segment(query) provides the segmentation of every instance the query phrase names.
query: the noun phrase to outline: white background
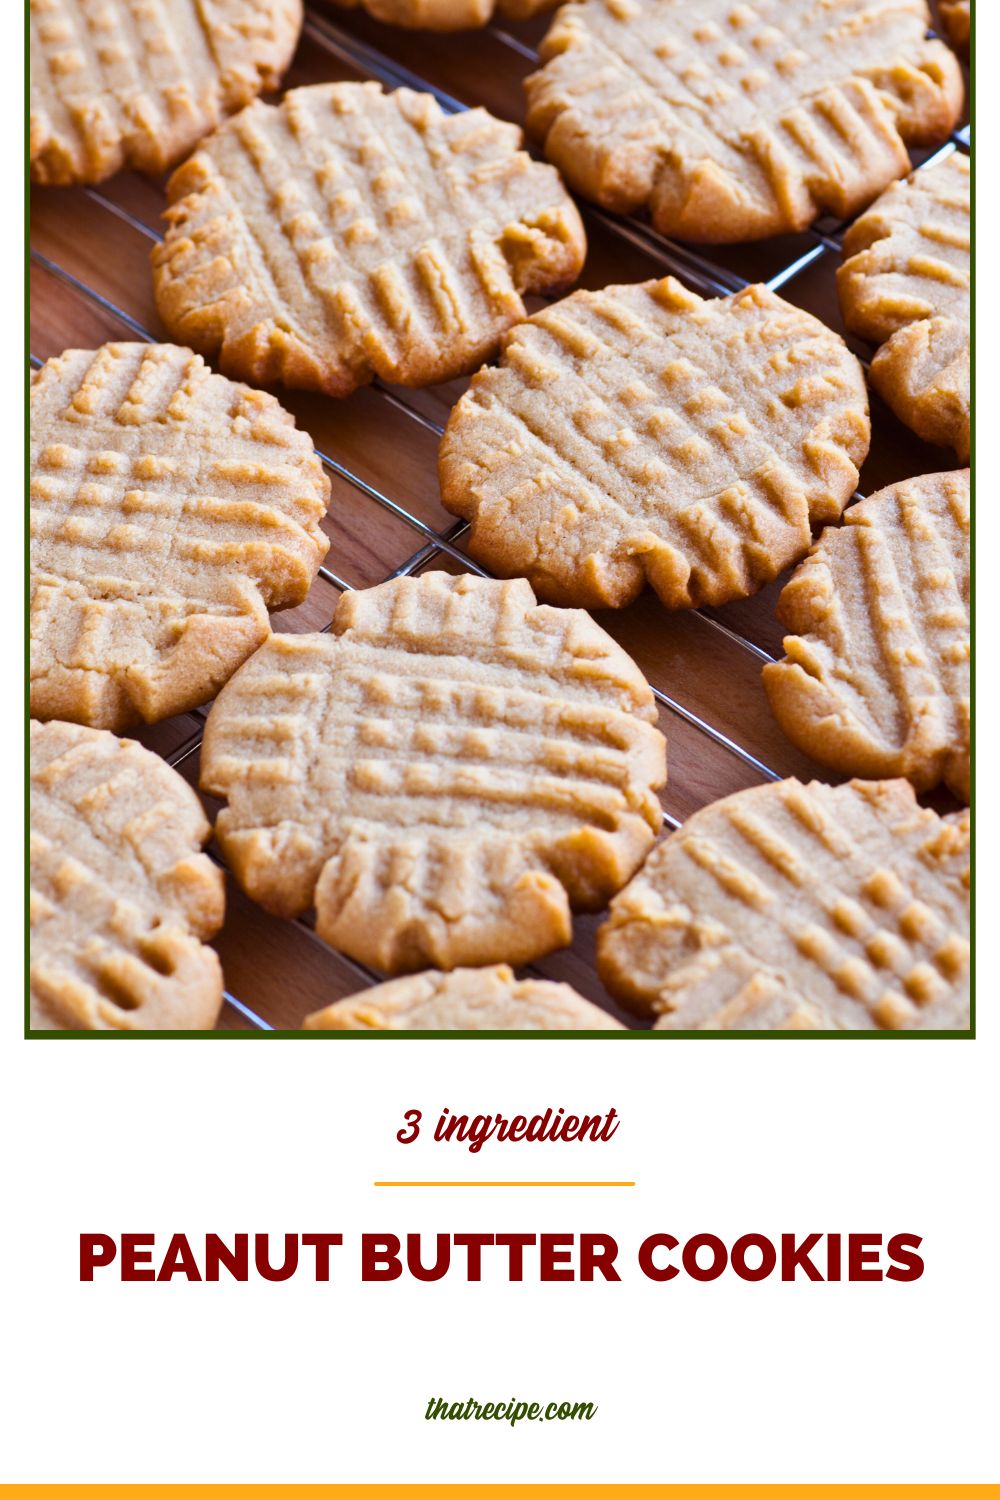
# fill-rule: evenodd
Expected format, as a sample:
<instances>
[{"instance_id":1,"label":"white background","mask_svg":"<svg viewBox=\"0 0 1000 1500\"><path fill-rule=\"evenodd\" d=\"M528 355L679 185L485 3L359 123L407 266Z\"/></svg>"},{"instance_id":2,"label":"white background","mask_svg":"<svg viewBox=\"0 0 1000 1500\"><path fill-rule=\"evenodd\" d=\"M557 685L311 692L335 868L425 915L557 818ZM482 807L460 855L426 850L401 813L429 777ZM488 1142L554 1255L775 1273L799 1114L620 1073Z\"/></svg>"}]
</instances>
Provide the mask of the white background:
<instances>
[{"instance_id":1,"label":"white background","mask_svg":"<svg viewBox=\"0 0 1000 1500\"><path fill-rule=\"evenodd\" d=\"M3 1479L42 1481L381 1481L975 1481L995 1478L997 1038L995 744L993 558L1000 556L994 456L997 214L995 112L987 89L979 104L980 193L979 558L985 583L979 621L979 1040L975 1042L406 1043L27 1043L21 1040L21 877L16 850L21 664L12 602L3 648L10 692L2 748L9 850L1 909L9 968L0 1095L2 1203ZM678 1235L843 1231L923 1234L927 1271L916 1284L649 1283L633 1264L637 1242L658 1229ZM356 1241L362 1231L607 1231L621 1242L622 1284L511 1284L489 1271L480 1286L452 1276L439 1283L360 1284ZM123 1284L107 1273L88 1286L76 1279L79 1232L156 1233L343 1231L332 1283ZM609 1145L463 1148L394 1142L404 1108L462 1112L618 1109L624 1123ZM595 1401L600 1411L591 1423L442 1423L422 1417L429 1397ZM375 1189L376 1177L634 1177L634 1190ZM12 339L1 372L11 518L20 514L20 360ZM0 249L13 329L21 274L20 240L12 231ZM5 599L20 597L20 558L11 521ZM980 56L995 48L996 14L982 8ZM20 100L7 92L3 140L17 138Z\"/></svg>"}]
</instances>

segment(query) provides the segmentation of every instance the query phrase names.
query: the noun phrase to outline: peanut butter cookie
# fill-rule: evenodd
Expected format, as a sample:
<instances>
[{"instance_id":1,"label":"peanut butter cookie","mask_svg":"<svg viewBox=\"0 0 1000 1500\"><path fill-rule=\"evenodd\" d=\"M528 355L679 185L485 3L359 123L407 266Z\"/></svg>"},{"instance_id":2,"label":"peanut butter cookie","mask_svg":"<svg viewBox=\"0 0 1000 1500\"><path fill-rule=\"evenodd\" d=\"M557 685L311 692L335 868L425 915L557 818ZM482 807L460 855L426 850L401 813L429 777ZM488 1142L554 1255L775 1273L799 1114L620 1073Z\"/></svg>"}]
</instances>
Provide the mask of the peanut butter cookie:
<instances>
[{"instance_id":1,"label":"peanut butter cookie","mask_svg":"<svg viewBox=\"0 0 1000 1500\"><path fill-rule=\"evenodd\" d=\"M969 800L970 763L969 470L925 476L888 487L847 510L842 527L828 529L781 593L778 618L791 633L784 640L786 658L764 668L763 679L773 711L787 736L808 754L842 774L872 777L905 776L921 791L943 781L960 799Z\"/></svg>"},{"instance_id":2,"label":"peanut butter cookie","mask_svg":"<svg viewBox=\"0 0 1000 1500\"><path fill-rule=\"evenodd\" d=\"M225 687L209 714L201 757L202 786L227 802L215 830L231 868L247 893L277 915L295 916L315 904L317 932L335 948L388 973L475 964L527 962L571 940L571 907L598 910L638 867L662 822L656 791L665 782L665 741L656 727L653 693L630 658L585 613L538 606L527 583L430 573L342 596L329 633L274 635Z\"/></svg>"},{"instance_id":3,"label":"peanut butter cookie","mask_svg":"<svg viewBox=\"0 0 1000 1500\"><path fill-rule=\"evenodd\" d=\"M648 581L670 608L744 598L806 553L815 522L838 519L855 488L870 436L863 368L837 334L759 285L727 298L704 300L670 279L575 293L516 326L504 339L500 367L481 370L453 410L441 446L438 472L447 509L471 521L471 554L501 576L526 576L542 599L595 607L626 605Z\"/></svg>"},{"instance_id":4,"label":"peanut butter cookie","mask_svg":"<svg viewBox=\"0 0 1000 1500\"><path fill-rule=\"evenodd\" d=\"M970 48L971 32L971 0L939 0L939 8L943 25L949 41L961 55L968 57Z\"/></svg>"},{"instance_id":5,"label":"peanut butter cookie","mask_svg":"<svg viewBox=\"0 0 1000 1500\"><path fill-rule=\"evenodd\" d=\"M537 979L517 980L507 964L478 969L456 969L449 973L429 971L384 983L343 999L307 1017L303 1027L308 1030L438 1030L455 1031L622 1030L621 1024L605 1011L580 996L569 985Z\"/></svg>"},{"instance_id":6,"label":"peanut butter cookie","mask_svg":"<svg viewBox=\"0 0 1000 1500\"><path fill-rule=\"evenodd\" d=\"M143 0L30 0L30 156L32 180L42 184L97 183L125 166L158 174L173 165L225 116L247 105L260 91L276 88L296 46L303 19L302 0Z\"/></svg>"},{"instance_id":7,"label":"peanut butter cookie","mask_svg":"<svg viewBox=\"0 0 1000 1500\"><path fill-rule=\"evenodd\" d=\"M305 597L329 544L320 524L330 487L307 437L271 396L215 375L191 351L170 345L108 344L95 351L72 350L48 361L32 380L31 400L31 712L37 718L61 718L117 730L196 707L208 700L269 633L268 610L298 605Z\"/></svg>"},{"instance_id":8,"label":"peanut butter cookie","mask_svg":"<svg viewBox=\"0 0 1000 1500\"><path fill-rule=\"evenodd\" d=\"M661 233L692 241L721 242L753 239L804 229L823 211L848 218L909 169L907 146L942 142L957 123L965 92L959 64L945 43L925 37L931 14L923 0L698 0L585 0L560 8L540 49L542 68L527 79L528 126L573 188L614 212L631 213L647 208Z\"/></svg>"},{"instance_id":9,"label":"peanut butter cookie","mask_svg":"<svg viewBox=\"0 0 1000 1500\"><path fill-rule=\"evenodd\" d=\"M334 0L343 9L363 8L365 12L380 22L405 28L444 32L461 31L485 26L497 15L509 20L521 21L554 7L560 0Z\"/></svg>"},{"instance_id":10,"label":"peanut butter cookie","mask_svg":"<svg viewBox=\"0 0 1000 1500\"><path fill-rule=\"evenodd\" d=\"M640 872L612 903L609 919L598 933L598 968L611 993L666 1029L834 1029L963 1029L969 1027L969 811L943 817L919 806L908 781L854 781L837 787L791 779L735 793L700 810L657 847Z\"/></svg>"},{"instance_id":11,"label":"peanut butter cookie","mask_svg":"<svg viewBox=\"0 0 1000 1500\"><path fill-rule=\"evenodd\" d=\"M522 295L573 281L582 266L586 245L579 215L554 169L526 156L518 128L477 109L446 116L432 96L402 88L388 95L375 83L340 83L292 90L277 107L258 102L216 131L170 180L167 238L153 252L155 299L168 329L231 373L257 383L275 381L343 397L374 376L411 386L446 380L475 367L494 352L502 332L525 315Z\"/></svg>"},{"instance_id":12,"label":"peanut butter cookie","mask_svg":"<svg viewBox=\"0 0 1000 1500\"><path fill-rule=\"evenodd\" d=\"M32 722L30 736L30 1024L33 1029L204 1029L213 1027L222 1003L222 975L217 955L203 944L222 924L224 901L223 873L200 851L211 833L196 795L176 771L137 743L74 724Z\"/></svg>"},{"instance_id":13,"label":"peanut butter cookie","mask_svg":"<svg viewBox=\"0 0 1000 1500\"><path fill-rule=\"evenodd\" d=\"M970 457L970 292L971 270L969 160L957 150L940 163L916 171L904 182L893 186L849 229L844 239L845 261L838 271L838 289L845 322L851 331L881 346L871 364L871 382L899 417L927 442L953 447L962 462Z\"/></svg>"}]
</instances>

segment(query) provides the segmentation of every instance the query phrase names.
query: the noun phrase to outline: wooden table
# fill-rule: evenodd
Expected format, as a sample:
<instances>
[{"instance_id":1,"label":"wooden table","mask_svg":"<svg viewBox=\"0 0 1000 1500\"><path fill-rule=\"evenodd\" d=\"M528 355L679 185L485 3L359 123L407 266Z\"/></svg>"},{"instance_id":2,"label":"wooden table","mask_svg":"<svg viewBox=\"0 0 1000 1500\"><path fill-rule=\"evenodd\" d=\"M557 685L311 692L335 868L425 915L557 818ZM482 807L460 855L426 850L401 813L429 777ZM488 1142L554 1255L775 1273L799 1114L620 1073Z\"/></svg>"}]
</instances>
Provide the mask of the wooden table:
<instances>
[{"instance_id":1,"label":"wooden table","mask_svg":"<svg viewBox=\"0 0 1000 1500\"><path fill-rule=\"evenodd\" d=\"M781 631L773 615L782 578L751 600L719 609L668 614L648 591L629 609L599 614L600 623L631 652L659 696L660 726L668 739L669 781L662 798L669 828L719 796L783 775L835 779L788 744L772 718L761 684L761 665L781 651ZM302 606L272 617L275 630L314 630L328 624L341 586L369 587L398 570L461 566L462 529L440 504L435 465L439 430L465 381L420 391L368 388L343 401L282 391L277 394L331 462L332 496L325 527L332 541L325 569ZM166 338L153 304L149 260L165 201L161 183L123 173L96 189L38 189L32 193L31 353L35 360L114 339ZM533 50L547 22L442 37L379 26L359 12L312 6L286 86L374 76L390 86L421 81L457 105L481 103L500 116L523 123L522 78L533 69ZM837 225L827 244L811 233L754 245L693 251L661 240L644 227L582 206L590 249L580 285L594 287L674 273L703 295L725 293L750 280L781 279L781 294L843 332L834 291ZM308 923L274 919L244 897L229 878L225 927L217 939L228 995L219 1027L266 1026L297 1029L306 1013L380 978L327 948ZM859 485L863 494L906 476L954 467L954 455L923 445L873 397L873 442ZM573 946L531 966L532 972L568 982L622 1019L629 1019L606 994L594 969L594 939L601 917L577 917ZM203 713L181 715L135 735L196 783Z\"/></svg>"}]
</instances>

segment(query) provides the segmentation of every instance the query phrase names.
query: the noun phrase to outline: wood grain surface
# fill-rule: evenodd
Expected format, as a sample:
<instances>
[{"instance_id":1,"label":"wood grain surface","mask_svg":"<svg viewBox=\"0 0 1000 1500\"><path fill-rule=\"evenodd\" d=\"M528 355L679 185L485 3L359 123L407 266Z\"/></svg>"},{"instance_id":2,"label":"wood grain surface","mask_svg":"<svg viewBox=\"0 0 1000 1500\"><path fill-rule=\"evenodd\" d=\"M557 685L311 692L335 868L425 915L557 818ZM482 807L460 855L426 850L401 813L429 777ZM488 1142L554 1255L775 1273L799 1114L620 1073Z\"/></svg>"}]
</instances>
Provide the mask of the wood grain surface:
<instances>
[{"instance_id":1,"label":"wood grain surface","mask_svg":"<svg viewBox=\"0 0 1000 1500\"><path fill-rule=\"evenodd\" d=\"M781 578L751 600L719 609L668 614L648 591L628 610L598 614L599 622L627 648L661 697L659 723L668 740L669 780L662 801L669 820L681 820L711 800L775 776L834 778L787 743L770 714L760 678L763 661L781 652L781 631L773 615ZM433 550L433 534L447 534L457 523L441 506L436 479L437 432L465 381L419 391L361 390L345 401L278 391L321 452L354 478L333 471L326 567L350 588L374 585L426 548L417 566L461 568L455 556ZM110 339L166 338L153 304L149 259L165 203L162 183L123 173L95 189L35 189L31 206L31 353L41 361L70 347L93 347ZM522 79L532 68L531 54L546 21L444 37L383 27L357 12L319 5L309 8L306 28L286 86L374 75L392 83L412 74L463 104L483 104L499 116L523 123ZM809 252L816 258L780 288L781 294L843 333L834 288L836 240L823 250L812 235L790 236L756 245L688 252L581 205L590 245L580 285L595 287L673 272L702 294L728 290L745 280L767 280ZM380 978L332 951L315 936L308 923L273 919L243 896L229 878L225 927L216 942L230 996L272 1027L296 1029L309 1012ZM859 486L864 494L902 477L955 467L954 455L922 444L873 396L873 443ZM594 969L594 939L601 917L577 918L573 946L531 966L530 972L565 981L632 1025L603 989ZM202 715L188 713L135 735L171 760L196 784ZM311 630L328 625L339 589L319 578L303 606L272 617L275 630ZM225 1005L219 1026L230 1030L254 1024L234 1003Z\"/></svg>"}]
</instances>

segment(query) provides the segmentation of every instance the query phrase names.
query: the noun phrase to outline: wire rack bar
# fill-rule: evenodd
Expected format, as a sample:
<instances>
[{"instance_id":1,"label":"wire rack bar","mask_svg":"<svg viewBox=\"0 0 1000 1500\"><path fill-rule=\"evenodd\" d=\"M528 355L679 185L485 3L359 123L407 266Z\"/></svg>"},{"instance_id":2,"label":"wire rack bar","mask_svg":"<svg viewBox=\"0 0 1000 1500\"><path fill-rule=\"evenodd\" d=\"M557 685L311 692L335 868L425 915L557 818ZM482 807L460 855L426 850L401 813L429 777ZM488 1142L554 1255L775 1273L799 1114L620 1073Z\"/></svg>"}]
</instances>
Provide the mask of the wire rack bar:
<instances>
[{"instance_id":1,"label":"wire rack bar","mask_svg":"<svg viewBox=\"0 0 1000 1500\"><path fill-rule=\"evenodd\" d=\"M318 570L318 576L342 592L349 591L353 586L344 580L337 574L322 564Z\"/></svg>"},{"instance_id":2,"label":"wire rack bar","mask_svg":"<svg viewBox=\"0 0 1000 1500\"><path fill-rule=\"evenodd\" d=\"M201 721L202 727L197 730L176 749L168 754L165 758L172 767L176 769L185 763L199 751L203 736L203 725L207 716L202 709L192 711Z\"/></svg>"},{"instance_id":3,"label":"wire rack bar","mask_svg":"<svg viewBox=\"0 0 1000 1500\"><path fill-rule=\"evenodd\" d=\"M224 1003L245 1019L254 1029L266 1032L272 1032L275 1028L250 1007L227 991L223 991Z\"/></svg>"},{"instance_id":4,"label":"wire rack bar","mask_svg":"<svg viewBox=\"0 0 1000 1500\"><path fill-rule=\"evenodd\" d=\"M145 342L155 342L155 337L136 319L54 261L32 247L30 251L30 259L57 279L73 288L85 298L99 307L109 316L121 322L141 340Z\"/></svg>"}]
</instances>

